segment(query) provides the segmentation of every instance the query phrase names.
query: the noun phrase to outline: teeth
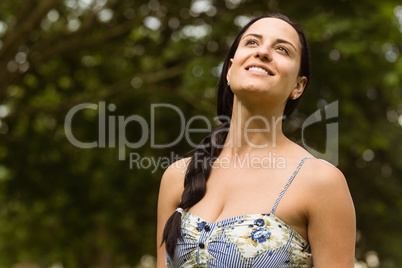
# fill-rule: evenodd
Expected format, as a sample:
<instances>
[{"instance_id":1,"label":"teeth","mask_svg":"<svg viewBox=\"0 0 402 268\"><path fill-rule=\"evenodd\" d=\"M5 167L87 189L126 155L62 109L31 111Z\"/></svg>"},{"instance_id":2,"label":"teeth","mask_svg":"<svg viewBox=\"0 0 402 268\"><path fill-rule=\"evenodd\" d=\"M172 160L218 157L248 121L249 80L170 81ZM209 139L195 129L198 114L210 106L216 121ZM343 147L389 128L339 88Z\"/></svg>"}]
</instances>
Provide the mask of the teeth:
<instances>
[{"instance_id":1,"label":"teeth","mask_svg":"<svg viewBox=\"0 0 402 268\"><path fill-rule=\"evenodd\" d=\"M261 68L257 67L250 67L249 70L252 70L261 72L267 75L268 75L268 72L265 70Z\"/></svg>"}]
</instances>

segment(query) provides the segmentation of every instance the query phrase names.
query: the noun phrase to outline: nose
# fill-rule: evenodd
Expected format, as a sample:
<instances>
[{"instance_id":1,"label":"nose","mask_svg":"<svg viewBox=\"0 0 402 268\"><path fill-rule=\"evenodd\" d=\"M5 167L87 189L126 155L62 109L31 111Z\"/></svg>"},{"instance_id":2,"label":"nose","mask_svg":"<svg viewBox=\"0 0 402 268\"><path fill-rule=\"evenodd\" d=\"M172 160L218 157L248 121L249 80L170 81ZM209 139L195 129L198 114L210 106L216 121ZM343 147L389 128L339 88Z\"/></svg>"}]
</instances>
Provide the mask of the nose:
<instances>
[{"instance_id":1,"label":"nose","mask_svg":"<svg viewBox=\"0 0 402 268\"><path fill-rule=\"evenodd\" d=\"M272 57L269 50L267 48L261 47L256 51L255 57L258 58L259 58L263 61L271 61L272 59Z\"/></svg>"}]
</instances>

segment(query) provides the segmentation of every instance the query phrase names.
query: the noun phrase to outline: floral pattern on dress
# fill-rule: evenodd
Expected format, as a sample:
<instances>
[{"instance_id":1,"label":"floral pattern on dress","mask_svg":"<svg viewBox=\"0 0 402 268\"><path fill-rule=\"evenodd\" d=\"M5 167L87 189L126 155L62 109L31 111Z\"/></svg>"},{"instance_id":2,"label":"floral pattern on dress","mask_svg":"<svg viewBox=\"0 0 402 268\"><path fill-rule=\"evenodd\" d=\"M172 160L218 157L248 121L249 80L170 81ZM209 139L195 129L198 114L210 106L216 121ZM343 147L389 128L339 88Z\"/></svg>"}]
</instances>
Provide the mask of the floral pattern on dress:
<instances>
[{"instance_id":1,"label":"floral pattern on dress","mask_svg":"<svg viewBox=\"0 0 402 268\"><path fill-rule=\"evenodd\" d=\"M312 267L312 260L308 243L296 232L273 214L259 214L247 215L235 217L214 223L208 223L199 217L188 212L184 212L182 216L182 231L183 241L178 240L178 246L173 259L167 258L167 267L240 267L256 267L249 264L260 258L272 259L277 255L285 256L286 260L281 260L280 266L272 266L275 267ZM222 264L219 253L224 247L234 255L239 262L234 266ZM207 224L211 228L204 229Z\"/></svg>"},{"instance_id":2,"label":"floral pattern on dress","mask_svg":"<svg viewBox=\"0 0 402 268\"><path fill-rule=\"evenodd\" d=\"M231 242L237 245L239 250L244 258L253 258L262 252L270 251L274 251L289 240L290 234L290 230L284 227L276 221L276 217L270 214L260 214L256 220L256 215L248 215L243 217L241 223L239 221L234 223L226 232Z\"/></svg>"}]
</instances>

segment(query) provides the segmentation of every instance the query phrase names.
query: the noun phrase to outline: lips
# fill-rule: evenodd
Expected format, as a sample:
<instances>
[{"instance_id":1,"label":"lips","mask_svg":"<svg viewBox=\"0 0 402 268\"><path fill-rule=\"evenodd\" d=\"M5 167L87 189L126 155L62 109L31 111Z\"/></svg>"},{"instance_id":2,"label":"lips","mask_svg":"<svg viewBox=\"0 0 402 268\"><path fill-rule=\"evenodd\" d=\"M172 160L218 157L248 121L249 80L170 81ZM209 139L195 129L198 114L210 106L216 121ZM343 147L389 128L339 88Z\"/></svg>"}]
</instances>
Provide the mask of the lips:
<instances>
[{"instance_id":1,"label":"lips","mask_svg":"<svg viewBox=\"0 0 402 268\"><path fill-rule=\"evenodd\" d=\"M262 74L269 75L273 76L274 74L270 69L265 66L259 65L257 64L253 65L255 64L251 65L247 67L246 66L246 70L252 71L261 72Z\"/></svg>"}]
</instances>

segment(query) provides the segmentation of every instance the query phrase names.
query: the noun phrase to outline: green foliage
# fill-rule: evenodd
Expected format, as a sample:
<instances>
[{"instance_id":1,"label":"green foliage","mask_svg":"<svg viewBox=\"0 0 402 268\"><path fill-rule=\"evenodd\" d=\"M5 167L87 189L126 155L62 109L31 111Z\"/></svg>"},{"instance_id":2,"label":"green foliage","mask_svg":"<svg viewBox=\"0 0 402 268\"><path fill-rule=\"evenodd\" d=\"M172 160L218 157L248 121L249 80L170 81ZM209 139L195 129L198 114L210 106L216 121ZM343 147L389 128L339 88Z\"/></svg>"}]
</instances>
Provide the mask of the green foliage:
<instances>
[{"instance_id":1,"label":"green foliage","mask_svg":"<svg viewBox=\"0 0 402 268\"><path fill-rule=\"evenodd\" d=\"M195 115L204 115L211 119L215 116L215 89L220 66L232 41L245 20L266 11L280 11L296 19L306 31L312 50L313 72L312 81L295 115L290 118L285 130L292 139L300 141L300 127L306 117L327 103L339 100L340 109L339 166L347 178L356 207L358 235L356 258L364 261L368 252L376 251L380 260L380 267L397 267L402 261L402 149L400 140L402 123L402 56L402 7L398 1L282 1L207 1L179 2L150 0L98 1L4 0L0 6L0 163L0 266L9 267L16 263L35 263L43 268L59 262L65 267L115 267L119 265L136 266L143 255L155 255L156 206L159 183L163 170L142 169L130 165L129 155L135 153L145 157L168 157L171 152L183 155L193 148L183 140L171 148L153 149L149 141L138 149L125 148L125 160L119 160L119 144L109 143L110 133L106 134L106 145L100 148L79 149L67 140L64 125L67 113L77 104L106 102L107 129L119 135L119 116L139 115L150 123L151 104L168 103L179 107L187 119ZM87 142L99 141L99 110L85 109L77 113L72 123L73 132L77 139ZM164 143L175 140L179 133L180 123L176 113L160 110L155 115L155 142ZM321 131L325 125L308 131L308 143L320 149L325 142ZM131 121L123 134L133 143L141 138L141 125ZM198 12L195 6L201 3L208 3L204 12ZM197 143L204 134L193 134L191 139ZM193 126L205 127L204 122L198 121ZM115 118L115 127L109 120Z\"/></svg>"}]
</instances>

